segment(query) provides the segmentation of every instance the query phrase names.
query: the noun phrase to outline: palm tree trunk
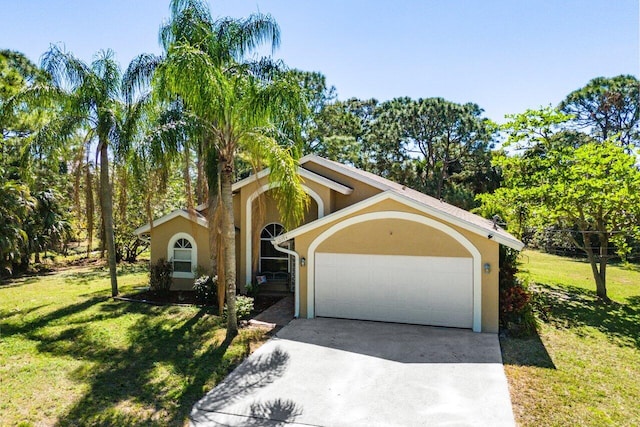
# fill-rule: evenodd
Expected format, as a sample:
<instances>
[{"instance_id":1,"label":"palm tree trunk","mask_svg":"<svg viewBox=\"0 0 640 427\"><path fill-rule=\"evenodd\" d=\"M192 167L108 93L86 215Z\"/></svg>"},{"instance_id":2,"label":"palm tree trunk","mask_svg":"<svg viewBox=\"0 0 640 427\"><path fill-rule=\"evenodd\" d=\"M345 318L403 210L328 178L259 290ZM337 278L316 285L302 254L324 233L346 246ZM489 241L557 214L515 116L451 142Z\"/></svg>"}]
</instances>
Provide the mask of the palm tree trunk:
<instances>
[{"instance_id":1,"label":"palm tree trunk","mask_svg":"<svg viewBox=\"0 0 640 427\"><path fill-rule=\"evenodd\" d=\"M222 228L222 238L224 251L224 264L227 306L227 340L236 336L238 332L238 326L236 314L236 291L235 234L235 228L233 214L232 188L233 178L233 163L221 158L221 174Z\"/></svg>"},{"instance_id":2,"label":"palm tree trunk","mask_svg":"<svg viewBox=\"0 0 640 427\"><path fill-rule=\"evenodd\" d=\"M86 201L85 205L86 209L87 229L87 238L88 242L87 249L87 258L90 257L93 247L94 219L94 213L95 209L93 191L93 182L90 165L88 159L88 153L87 155L87 161L85 166L86 170L85 179L85 197Z\"/></svg>"},{"instance_id":3,"label":"palm tree trunk","mask_svg":"<svg viewBox=\"0 0 640 427\"><path fill-rule=\"evenodd\" d=\"M109 165L107 145L103 140L100 144L100 177L101 207L103 219L105 239L111 283L112 293L114 297L118 295L114 236L113 213L112 193L109 178Z\"/></svg>"}]
</instances>

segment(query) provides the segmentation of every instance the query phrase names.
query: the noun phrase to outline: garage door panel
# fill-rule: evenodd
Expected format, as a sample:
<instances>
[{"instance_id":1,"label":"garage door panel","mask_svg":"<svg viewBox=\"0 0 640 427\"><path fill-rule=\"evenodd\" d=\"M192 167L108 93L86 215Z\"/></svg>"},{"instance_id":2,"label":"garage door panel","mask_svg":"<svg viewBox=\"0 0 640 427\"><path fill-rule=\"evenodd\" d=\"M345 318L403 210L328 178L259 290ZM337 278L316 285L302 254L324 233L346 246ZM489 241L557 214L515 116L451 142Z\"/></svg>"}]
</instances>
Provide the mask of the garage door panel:
<instances>
[{"instance_id":1,"label":"garage door panel","mask_svg":"<svg viewBox=\"0 0 640 427\"><path fill-rule=\"evenodd\" d=\"M427 257L321 253L315 253L315 310L317 316L347 318L470 328L472 324L472 258Z\"/></svg>"}]
</instances>

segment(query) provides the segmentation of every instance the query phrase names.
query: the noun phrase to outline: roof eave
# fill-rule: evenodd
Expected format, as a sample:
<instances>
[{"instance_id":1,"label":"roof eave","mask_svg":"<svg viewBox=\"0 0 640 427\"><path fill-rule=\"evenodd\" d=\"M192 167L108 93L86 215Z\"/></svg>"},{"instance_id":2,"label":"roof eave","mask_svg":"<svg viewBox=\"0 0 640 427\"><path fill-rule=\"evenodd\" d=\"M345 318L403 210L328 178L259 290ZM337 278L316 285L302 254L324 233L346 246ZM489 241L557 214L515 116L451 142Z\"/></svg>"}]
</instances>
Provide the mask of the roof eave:
<instances>
[{"instance_id":1,"label":"roof eave","mask_svg":"<svg viewBox=\"0 0 640 427\"><path fill-rule=\"evenodd\" d=\"M469 222L428 205L417 201L392 190L389 190L326 216L320 219L297 228L276 238L275 241L279 244L303 234L331 221L339 219L352 213L387 199L392 199L404 204L415 208L442 220L461 227L471 232L494 240L498 243L517 250L521 250L525 245L516 239L506 236L491 229L485 228Z\"/></svg>"}]
</instances>

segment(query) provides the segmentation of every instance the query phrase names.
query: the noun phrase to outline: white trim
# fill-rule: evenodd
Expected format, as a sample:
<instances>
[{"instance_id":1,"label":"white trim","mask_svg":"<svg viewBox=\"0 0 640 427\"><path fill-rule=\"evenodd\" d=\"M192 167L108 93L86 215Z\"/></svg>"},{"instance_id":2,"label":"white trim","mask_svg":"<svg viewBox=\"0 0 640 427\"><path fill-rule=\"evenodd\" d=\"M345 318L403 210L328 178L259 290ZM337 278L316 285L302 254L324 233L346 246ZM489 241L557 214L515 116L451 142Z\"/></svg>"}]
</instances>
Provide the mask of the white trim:
<instances>
[{"instance_id":1,"label":"white trim","mask_svg":"<svg viewBox=\"0 0 640 427\"><path fill-rule=\"evenodd\" d=\"M252 203L259 195L273 188L279 187L279 183L270 183L262 186L248 197L245 207L245 218L246 222L245 239L245 281L250 281L252 278ZM318 208L318 220L324 216L325 209L323 200L315 191L304 185L302 185L305 192L316 201Z\"/></svg>"},{"instance_id":2,"label":"white trim","mask_svg":"<svg viewBox=\"0 0 640 427\"><path fill-rule=\"evenodd\" d=\"M392 190L389 190L371 197L326 216L321 221L317 220L297 228L276 238L278 244L286 241L333 221L341 219L358 211L374 205L385 200L393 200L450 223L477 234L496 241L496 242L520 251L525 245L514 238L510 238L492 229L487 229L464 220L433 207L424 204L402 195Z\"/></svg>"},{"instance_id":3,"label":"white trim","mask_svg":"<svg viewBox=\"0 0 640 427\"><path fill-rule=\"evenodd\" d=\"M390 191L408 201L410 205L425 212L476 233L494 239L499 243L519 251L524 247L524 244L503 230L495 230L491 228L487 228L451 214L438 208L415 200L415 199L402 195L397 188L374 179L370 178L361 170L351 167L311 154L301 158L298 162L302 165L308 162L312 162L332 170L339 173L370 185L385 192Z\"/></svg>"},{"instance_id":4,"label":"white trim","mask_svg":"<svg viewBox=\"0 0 640 427\"><path fill-rule=\"evenodd\" d=\"M268 226L273 225L277 225L281 227L283 231L285 230L284 226L278 222L271 222L264 225L261 230L260 235L259 260L258 264L261 272L263 271L261 267L262 261L264 259L287 259L289 262L289 256L285 257L276 258L272 257L263 257L261 248L262 248L262 241L273 242L276 236L272 238L263 238L262 233ZM288 265L287 267L287 273L290 273Z\"/></svg>"},{"instance_id":5,"label":"white trim","mask_svg":"<svg viewBox=\"0 0 640 427\"><path fill-rule=\"evenodd\" d=\"M364 174L358 172L365 172L345 165L339 164L319 156L311 154L308 155L304 156L298 161L300 165L310 161L325 167L339 173L365 183L375 188L385 191L394 188L391 186L383 183L377 180L371 179Z\"/></svg>"},{"instance_id":6,"label":"white trim","mask_svg":"<svg viewBox=\"0 0 640 427\"><path fill-rule=\"evenodd\" d=\"M300 167L297 167L297 174L306 179L317 183L334 190L342 194L347 195L352 194L353 189L316 173ZM269 175L271 169L267 168L255 174L241 180L232 185L232 191L234 192L247 185L248 184L255 182ZM200 208L201 205L196 208Z\"/></svg>"},{"instance_id":7,"label":"white trim","mask_svg":"<svg viewBox=\"0 0 640 427\"><path fill-rule=\"evenodd\" d=\"M294 286L294 299L295 303L294 307L294 318L299 318L300 298L299 300L300 291L299 293L300 285L300 273L299 264L300 266L299 254L292 250L280 247L275 241L272 241L274 248L279 251L293 256L295 260L294 273L295 279Z\"/></svg>"},{"instance_id":8,"label":"white trim","mask_svg":"<svg viewBox=\"0 0 640 427\"><path fill-rule=\"evenodd\" d=\"M169 240L167 247L167 260L172 263L173 253L175 243L180 239L185 239L189 241L192 246L191 257L192 271L191 273L181 272L172 272L172 277L177 278L195 278L195 274L194 271L197 265L197 246L195 238L189 234L184 232L178 232L172 236Z\"/></svg>"},{"instance_id":9,"label":"white trim","mask_svg":"<svg viewBox=\"0 0 640 427\"><path fill-rule=\"evenodd\" d=\"M344 195L350 195L353 191L353 189L347 186L341 184L337 182L325 177L303 168L299 167L298 170L299 175L309 180L325 186L331 189Z\"/></svg>"},{"instance_id":10,"label":"white trim","mask_svg":"<svg viewBox=\"0 0 640 427\"><path fill-rule=\"evenodd\" d=\"M453 238L471 253L473 261L473 331L481 333L482 327L481 311L482 307L482 259L479 250L467 239L460 233L447 225L433 219L416 214L396 211L382 211L369 213L349 218L330 227L313 240L308 249L307 256L307 318L313 318L315 314L315 251L320 244L339 231L355 224L373 220L396 219L405 220L420 223L443 232ZM300 299L297 292L295 298Z\"/></svg>"},{"instance_id":11,"label":"white trim","mask_svg":"<svg viewBox=\"0 0 640 427\"><path fill-rule=\"evenodd\" d=\"M173 211L168 214L157 219L153 221L153 226L156 227L177 217L182 217L198 224L204 227L208 227L208 221L198 213L195 217L182 209L178 209ZM139 235L150 232L151 230L151 224L146 224L134 230L134 234Z\"/></svg>"}]
</instances>

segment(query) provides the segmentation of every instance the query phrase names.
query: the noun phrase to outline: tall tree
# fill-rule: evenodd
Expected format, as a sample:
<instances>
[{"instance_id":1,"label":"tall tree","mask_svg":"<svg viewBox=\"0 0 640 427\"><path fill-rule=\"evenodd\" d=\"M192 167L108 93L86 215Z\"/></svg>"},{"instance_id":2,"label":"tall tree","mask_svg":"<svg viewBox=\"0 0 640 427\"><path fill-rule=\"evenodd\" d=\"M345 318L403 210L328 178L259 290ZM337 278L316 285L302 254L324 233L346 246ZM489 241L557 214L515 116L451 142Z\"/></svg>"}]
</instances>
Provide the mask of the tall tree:
<instances>
[{"instance_id":1,"label":"tall tree","mask_svg":"<svg viewBox=\"0 0 640 427\"><path fill-rule=\"evenodd\" d=\"M210 166L207 170L209 183L217 197L210 199L210 210L215 210L219 222L210 221L209 230L212 240L219 240L222 259L219 270L224 278L228 311L227 336L232 337L237 334L237 320L235 312L235 229L233 216L232 187L236 159L240 155L257 169L266 166L271 168L270 180L278 183L275 194L286 227L292 227L302 219L307 200L297 173L297 157L300 153L300 125L298 120L305 112L305 103L298 82L290 78L269 60L248 61L245 56L266 41L274 49L279 45L280 33L276 22L268 15L255 14L243 20L228 18L213 20L206 2L197 0L173 0L171 4L172 18L162 29L160 37L167 55L157 66L153 80L155 91L164 99L175 99L176 94L198 119L205 130L201 135Z\"/></svg>"},{"instance_id":2,"label":"tall tree","mask_svg":"<svg viewBox=\"0 0 640 427\"><path fill-rule=\"evenodd\" d=\"M387 175L403 184L412 185L414 180L417 188L440 199L468 208L476 192L491 190L492 182L486 178L492 174L490 162L495 126L487 119L482 117L482 109L474 103L458 104L439 98L432 98L413 100L409 98L398 98L381 104L376 110L375 117L368 136L369 143L378 173ZM462 191L466 196L457 194L461 183L466 188Z\"/></svg>"},{"instance_id":3,"label":"tall tree","mask_svg":"<svg viewBox=\"0 0 640 427\"><path fill-rule=\"evenodd\" d=\"M88 129L97 137L97 149L100 165L100 198L111 283L112 295L116 296L118 292L114 235L112 186L110 181L109 156L110 147L118 143L118 116L122 113L121 88L121 73L112 51L100 51L91 64L87 64L57 46L53 46L43 55L42 66L52 77L55 87L66 95L66 113L75 125ZM61 138L68 138L76 127L71 126L62 130Z\"/></svg>"},{"instance_id":4,"label":"tall tree","mask_svg":"<svg viewBox=\"0 0 640 427\"><path fill-rule=\"evenodd\" d=\"M620 75L612 78L598 77L591 80L584 87L570 93L561 103L559 107L563 112L573 115L573 122L579 130L586 130L599 140L604 141L617 134L622 145L629 151L634 147L640 146L640 81L632 75Z\"/></svg>"},{"instance_id":5,"label":"tall tree","mask_svg":"<svg viewBox=\"0 0 640 427\"><path fill-rule=\"evenodd\" d=\"M40 69L19 52L1 50L0 55L0 160L0 191L5 192L3 215L6 234L1 233L4 247L13 248L2 258L7 268L12 269L16 266L26 270L34 253L36 263L40 262L39 252L55 248L60 248L67 239L69 230L67 209L62 196L69 187L66 167L69 151L64 144L46 141L47 131L59 108L42 90L50 85L47 76Z\"/></svg>"},{"instance_id":6,"label":"tall tree","mask_svg":"<svg viewBox=\"0 0 640 427\"><path fill-rule=\"evenodd\" d=\"M550 108L538 112L530 111L522 115L514 116L511 123L513 148L518 151L513 155L496 157L496 161L504 175L504 185L493 193L480 196L483 203L482 211L486 215L500 214L508 220L511 230L517 233L524 229L525 225L543 227L555 226L559 230L564 230L574 245L585 253L591 266L598 297L608 301L606 285L606 267L611 254L609 248L611 242L617 244L626 236L638 237L640 220L640 172L635 165L636 157L627 153L618 142L606 141L600 142L583 134L577 134L562 128L569 117Z\"/></svg>"},{"instance_id":7,"label":"tall tree","mask_svg":"<svg viewBox=\"0 0 640 427\"><path fill-rule=\"evenodd\" d=\"M352 98L345 101L338 101L326 103L314 117L314 125L310 128L306 138L305 151L344 163L351 164L362 169L371 170L373 165L368 155L366 137L374 117L374 112L378 103L376 99L362 100Z\"/></svg>"}]
</instances>

